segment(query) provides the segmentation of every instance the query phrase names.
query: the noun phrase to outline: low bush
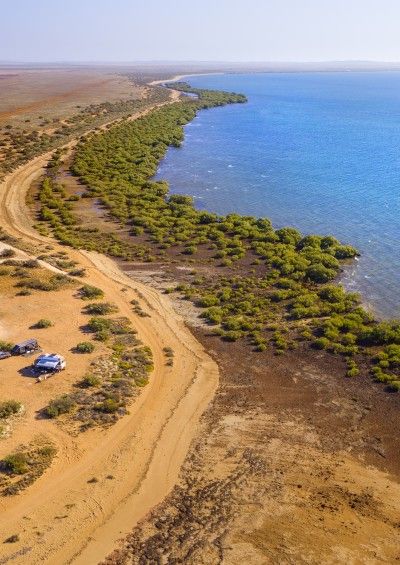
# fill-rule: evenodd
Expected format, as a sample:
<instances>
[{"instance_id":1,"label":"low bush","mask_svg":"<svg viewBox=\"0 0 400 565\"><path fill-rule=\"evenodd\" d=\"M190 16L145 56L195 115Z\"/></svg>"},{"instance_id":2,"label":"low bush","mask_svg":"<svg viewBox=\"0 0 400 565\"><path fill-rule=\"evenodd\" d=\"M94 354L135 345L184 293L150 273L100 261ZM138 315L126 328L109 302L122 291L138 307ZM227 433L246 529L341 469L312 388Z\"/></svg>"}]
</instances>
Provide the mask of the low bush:
<instances>
[{"instance_id":1,"label":"low bush","mask_svg":"<svg viewBox=\"0 0 400 565\"><path fill-rule=\"evenodd\" d=\"M2 250L0 253L0 258L11 258L15 256L16 256L16 254L15 250L9 248Z\"/></svg>"},{"instance_id":2,"label":"low bush","mask_svg":"<svg viewBox=\"0 0 400 565\"><path fill-rule=\"evenodd\" d=\"M101 379L98 375L88 374L90 375L87 375L80 381L79 386L82 388L98 387L101 383Z\"/></svg>"},{"instance_id":3,"label":"low bush","mask_svg":"<svg viewBox=\"0 0 400 565\"><path fill-rule=\"evenodd\" d=\"M84 277L86 274L86 270L83 268L80 268L76 269L70 270L68 274L73 277Z\"/></svg>"},{"instance_id":4,"label":"low bush","mask_svg":"<svg viewBox=\"0 0 400 565\"><path fill-rule=\"evenodd\" d=\"M96 334L96 339L99 339L100 341L104 341L103 337L107 338L111 335L122 335L126 334L135 333L131 326L129 319L124 317L118 318L112 318L94 317L89 320L88 325L88 329Z\"/></svg>"},{"instance_id":5,"label":"low bush","mask_svg":"<svg viewBox=\"0 0 400 565\"><path fill-rule=\"evenodd\" d=\"M163 351L165 355L165 356L170 358L174 357L174 352L172 348L170 347L165 347L164 346Z\"/></svg>"},{"instance_id":6,"label":"low bush","mask_svg":"<svg viewBox=\"0 0 400 565\"><path fill-rule=\"evenodd\" d=\"M7 456L2 460L0 464L2 469L7 473L15 475L21 475L27 473L29 469L29 459L27 454L23 452L17 452Z\"/></svg>"},{"instance_id":7,"label":"low bush","mask_svg":"<svg viewBox=\"0 0 400 565\"><path fill-rule=\"evenodd\" d=\"M36 329L43 329L51 327L54 324L48 319L41 319L33 325L33 328Z\"/></svg>"},{"instance_id":8,"label":"low bush","mask_svg":"<svg viewBox=\"0 0 400 565\"><path fill-rule=\"evenodd\" d=\"M48 405L44 410L44 414L49 418L56 418L61 415L69 413L75 408L76 404L75 399L70 395L64 395L50 401Z\"/></svg>"},{"instance_id":9,"label":"low bush","mask_svg":"<svg viewBox=\"0 0 400 565\"><path fill-rule=\"evenodd\" d=\"M4 543L15 543L19 541L20 539L20 538L19 534L13 534L4 540Z\"/></svg>"},{"instance_id":10,"label":"low bush","mask_svg":"<svg viewBox=\"0 0 400 565\"><path fill-rule=\"evenodd\" d=\"M111 414L117 412L121 405L118 401L112 398L110 398L106 399L95 407L98 411Z\"/></svg>"},{"instance_id":11,"label":"low bush","mask_svg":"<svg viewBox=\"0 0 400 565\"><path fill-rule=\"evenodd\" d=\"M0 402L0 419L5 419L20 412L22 406L20 402L13 400L7 400L9 401L4 401Z\"/></svg>"},{"instance_id":12,"label":"low bush","mask_svg":"<svg viewBox=\"0 0 400 565\"><path fill-rule=\"evenodd\" d=\"M89 342L81 342L77 344L75 348L75 351L79 353L91 353L94 351L95 347L93 343Z\"/></svg>"},{"instance_id":13,"label":"low bush","mask_svg":"<svg viewBox=\"0 0 400 565\"><path fill-rule=\"evenodd\" d=\"M82 300L87 300L100 299L104 297L104 292L100 289L94 286L90 285L84 285L79 289L79 293Z\"/></svg>"},{"instance_id":14,"label":"low bush","mask_svg":"<svg viewBox=\"0 0 400 565\"><path fill-rule=\"evenodd\" d=\"M25 268L32 269L37 268L39 267L39 263L37 260L33 259L30 259L22 262L22 266Z\"/></svg>"},{"instance_id":15,"label":"low bush","mask_svg":"<svg viewBox=\"0 0 400 565\"><path fill-rule=\"evenodd\" d=\"M112 314L118 312L118 307L115 305L107 302L105 303L92 303L85 306L84 311L86 314L95 315L95 316Z\"/></svg>"},{"instance_id":16,"label":"low bush","mask_svg":"<svg viewBox=\"0 0 400 565\"><path fill-rule=\"evenodd\" d=\"M347 365L346 376L349 377L353 377L358 376L360 372L358 367L356 363L353 359L348 359L347 361Z\"/></svg>"}]
</instances>

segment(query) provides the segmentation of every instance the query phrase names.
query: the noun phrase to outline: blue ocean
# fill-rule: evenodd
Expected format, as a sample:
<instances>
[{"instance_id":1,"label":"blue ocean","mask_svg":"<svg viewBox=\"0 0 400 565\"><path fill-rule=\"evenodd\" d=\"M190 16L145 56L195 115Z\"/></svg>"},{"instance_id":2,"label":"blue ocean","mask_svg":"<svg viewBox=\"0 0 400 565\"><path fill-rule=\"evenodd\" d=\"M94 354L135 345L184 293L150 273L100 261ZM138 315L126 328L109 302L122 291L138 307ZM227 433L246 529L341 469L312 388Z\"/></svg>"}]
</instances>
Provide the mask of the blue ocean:
<instances>
[{"instance_id":1,"label":"blue ocean","mask_svg":"<svg viewBox=\"0 0 400 565\"><path fill-rule=\"evenodd\" d=\"M222 213L234 212L270 218L275 227L293 226L305 233L331 234L359 248L362 257L343 273L342 281L348 289L361 292L364 301L381 317L400 317L400 72L345 72L339 73L226 74L191 77L187 79L193 86L241 92L247 95L249 103L202 111L185 129L185 142L180 149L171 148L160 166L157 177L168 180L172 192L194 195L196 207Z\"/></svg>"}]
</instances>

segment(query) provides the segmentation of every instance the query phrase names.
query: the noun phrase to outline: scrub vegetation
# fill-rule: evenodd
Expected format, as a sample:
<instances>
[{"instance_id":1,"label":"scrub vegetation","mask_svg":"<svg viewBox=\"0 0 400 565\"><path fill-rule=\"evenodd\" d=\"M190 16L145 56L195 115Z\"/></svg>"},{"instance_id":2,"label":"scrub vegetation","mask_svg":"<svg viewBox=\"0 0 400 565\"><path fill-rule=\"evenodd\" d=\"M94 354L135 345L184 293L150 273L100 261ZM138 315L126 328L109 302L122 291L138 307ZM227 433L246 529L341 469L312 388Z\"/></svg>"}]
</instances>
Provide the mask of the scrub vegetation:
<instances>
[{"instance_id":1,"label":"scrub vegetation","mask_svg":"<svg viewBox=\"0 0 400 565\"><path fill-rule=\"evenodd\" d=\"M21 412L22 408L22 404L20 402L13 400L9 400L7 401L1 401L0 404L0 420L3 420L8 418Z\"/></svg>"},{"instance_id":2,"label":"scrub vegetation","mask_svg":"<svg viewBox=\"0 0 400 565\"><path fill-rule=\"evenodd\" d=\"M147 384L149 375L153 369L152 354L150 348L144 346L136 336L136 332L127 318L106 318L107 314L115 313L116 307L109 303L93 303L84 308L84 313L90 313L96 310L96 316L91 318L88 322L86 330L94 335L94 339L106 343L112 351L111 355L105 355L92 362L89 373L77 384L74 391L53 399L43 410L44 417L54 419L64 416L72 426L81 432L95 426L104 426L111 425L127 413L129 403L137 393L139 389ZM76 346L76 351L80 353L91 353L95 347L92 342L82 342Z\"/></svg>"},{"instance_id":3,"label":"scrub vegetation","mask_svg":"<svg viewBox=\"0 0 400 565\"><path fill-rule=\"evenodd\" d=\"M40 229L50 230L60 241L73 247L99 250L121 258L151 261L158 258L208 266L208 273L173 289L202 309L202 316L222 339L233 342L244 338L256 352L272 348L277 354L305 345L342 356L346 362L348 377L357 377L361 367L394 391L400 389L400 325L398 321L378 322L362 308L357 294L347 292L335 282L344 263L359 254L354 247L342 244L333 236L305 235L290 227L275 230L268 219L232 214L224 216L195 209L191 196L170 194L166 182L152 180L159 164L169 146L180 147L184 136L183 127L201 110L226 104L246 102L245 96L230 93L193 89L185 83L175 83L174 88L193 95L177 103L158 109L135 121L122 123L82 141L77 147L71 170L87 188L82 197L96 199L121 226L129 228L132 243L126 244L116 236L97 232L94 236L80 224L75 210L76 202L71 202L57 181L54 173L61 164L61 156L56 154L39 192L40 208ZM98 338L111 330L94 317L89 323Z\"/></svg>"},{"instance_id":4,"label":"scrub vegetation","mask_svg":"<svg viewBox=\"0 0 400 565\"><path fill-rule=\"evenodd\" d=\"M21 402L14 400L6 400L0 402L0 438L4 438L9 436L11 432L11 420L15 417L19 416L24 412L24 407ZM0 345L0 352L1 350L1 342Z\"/></svg>"},{"instance_id":5,"label":"scrub vegetation","mask_svg":"<svg viewBox=\"0 0 400 565\"><path fill-rule=\"evenodd\" d=\"M50 292L73 287L76 283L69 277L62 274L56 274L42 267L35 261L23 261L15 259L5 259L0 265L0 290L7 291L13 290L16 295L23 296L31 295L34 292ZM51 321L42 319L37 322L34 328L45 328L50 327Z\"/></svg>"},{"instance_id":6,"label":"scrub vegetation","mask_svg":"<svg viewBox=\"0 0 400 565\"><path fill-rule=\"evenodd\" d=\"M41 319L33 325L33 328L36 329L45 329L53 326L53 322L52 324L51 320L45 319Z\"/></svg>"},{"instance_id":7,"label":"scrub vegetation","mask_svg":"<svg viewBox=\"0 0 400 565\"><path fill-rule=\"evenodd\" d=\"M51 464L56 454L56 448L47 438L41 437L36 439L27 445L21 445L13 452L3 458L0 462L0 493L4 496L9 496L17 494L25 489L36 481L46 470Z\"/></svg>"},{"instance_id":8,"label":"scrub vegetation","mask_svg":"<svg viewBox=\"0 0 400 565\"><path fill-rule=\"evenodd\" d=\"M124 118L134 113L145 109L159 103L165 102L168 98L164 88L153 88L148 91L146 98L140 99L135 98L97 104L93 104L81 109L75 114L67 118L54 118L50 120L43 120L38 129L26 128L8 124L0 127L0 181L6 175L25 162L35 157L60 146L91 129L101 126L110 121Z\"/></svg>"}]
</instances>

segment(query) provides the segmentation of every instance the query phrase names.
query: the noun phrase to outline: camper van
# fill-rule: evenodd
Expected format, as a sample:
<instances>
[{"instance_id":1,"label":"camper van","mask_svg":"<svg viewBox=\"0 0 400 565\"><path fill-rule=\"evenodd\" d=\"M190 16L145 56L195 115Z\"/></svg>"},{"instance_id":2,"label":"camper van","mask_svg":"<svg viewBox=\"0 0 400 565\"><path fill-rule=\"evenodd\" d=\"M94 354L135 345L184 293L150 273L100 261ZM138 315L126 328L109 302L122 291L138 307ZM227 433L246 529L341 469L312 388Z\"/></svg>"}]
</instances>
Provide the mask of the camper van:
<instances>
[{"instance_id":1,"label":"camper van","mask_svg":"<svg viewBox=\"0 0 400 565\"><path fill-rule=\"evenodd\" d=\"M48 373L53 373L61 371L66 368L66 363L65 359L61 355L53 353L54 354L46 354L41 355L34 361L33 368L35 374L38 375Z\"/></svg>"}]
</instances>

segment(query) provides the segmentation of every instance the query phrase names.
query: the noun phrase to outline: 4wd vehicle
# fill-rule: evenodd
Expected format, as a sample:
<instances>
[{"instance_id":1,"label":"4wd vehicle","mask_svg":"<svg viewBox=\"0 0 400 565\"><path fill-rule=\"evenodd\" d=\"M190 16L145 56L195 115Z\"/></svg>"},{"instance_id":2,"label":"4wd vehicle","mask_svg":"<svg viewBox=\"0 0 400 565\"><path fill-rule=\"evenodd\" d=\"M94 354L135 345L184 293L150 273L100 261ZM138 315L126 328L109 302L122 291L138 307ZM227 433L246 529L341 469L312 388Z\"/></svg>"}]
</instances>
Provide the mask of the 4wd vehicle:
<instances>
[{"instance_id":1,"label":"4wd vehicle","mask_svg":"<svg viewBox=\"0 0 400 565\"><path fill-rule=\"evenodd\" d=\"M43 354L38 357L35 361L33 365L33 370L36 375L46 374L60 372L66 368L66 362L64 358L60 355L54 353L52 354Z\"/></svg>"}]
</instances>

